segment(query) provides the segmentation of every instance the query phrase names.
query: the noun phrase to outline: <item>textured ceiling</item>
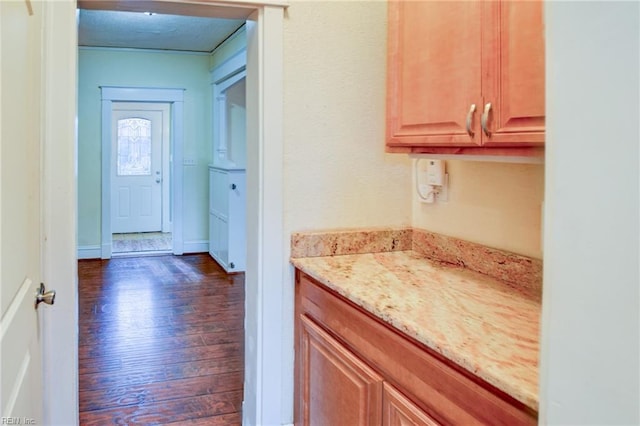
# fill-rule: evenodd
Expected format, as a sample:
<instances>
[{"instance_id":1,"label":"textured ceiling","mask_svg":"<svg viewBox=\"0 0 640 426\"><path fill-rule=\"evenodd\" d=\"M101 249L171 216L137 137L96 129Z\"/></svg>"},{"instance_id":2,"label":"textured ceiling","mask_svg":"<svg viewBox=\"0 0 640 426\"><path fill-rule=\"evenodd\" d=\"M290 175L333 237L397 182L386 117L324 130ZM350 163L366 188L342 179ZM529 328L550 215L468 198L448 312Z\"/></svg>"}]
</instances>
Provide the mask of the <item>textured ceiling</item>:
<instances>
[{"instance_id":1,"label":"textured ceiling","mask_svg":"<svg viewBox=\"0 0 640 426\"><path fill-rule=\"evenodd\" d=\"M156 14L150 15L142 13L132 12L85 10L80 10L78 36L78 46L134 48L204 52L210 52L245 22L241 20L236 20Z\"/></svg>"}]
</instances>

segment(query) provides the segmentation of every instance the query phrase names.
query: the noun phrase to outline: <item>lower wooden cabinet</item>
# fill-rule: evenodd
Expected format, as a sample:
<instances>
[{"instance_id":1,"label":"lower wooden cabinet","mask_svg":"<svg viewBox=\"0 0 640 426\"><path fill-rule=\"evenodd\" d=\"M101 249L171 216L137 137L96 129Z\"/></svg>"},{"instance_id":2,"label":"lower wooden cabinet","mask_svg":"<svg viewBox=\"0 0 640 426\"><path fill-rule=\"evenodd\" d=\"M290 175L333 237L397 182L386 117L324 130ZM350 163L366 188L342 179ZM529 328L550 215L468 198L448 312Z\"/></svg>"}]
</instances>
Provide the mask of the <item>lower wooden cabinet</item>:
<instances>
[{"instance_id":1,"label":"lower wooden cabinet","mask_svg":"<svg viewBox=\"0 0 640 426\"><path fill-rule=\"evenodd\" d=\"M304 315L302 320L300 361L304 370L303 386L304 402L302 416L302 425L342 425L363 426L380 424L381 417L383 378Z\"/></svg>"},{"instance_id":2,"label":"lower wooden cabinet","mask_svg":"<svg viewBox=\"0 0 640 426\"><path fill-rule=\"evenodd\" d=\"M537 425L537 413L516 400L381 321L300 271L296 269L296 314L295 411L295 425L314 426L391 425L395 426L476 425Z\"/></svg>"},{"instance_id":3,"label":"lower wooden cabinet","mask_svg":"<svg viewBox=\"0 0 640 426\"><path fill-rule=\"evenodd\" d=\"M382 422L382 426L438 426L438 423L404 395L388 383L383 383Z\"/></svg>"}]
</instances>

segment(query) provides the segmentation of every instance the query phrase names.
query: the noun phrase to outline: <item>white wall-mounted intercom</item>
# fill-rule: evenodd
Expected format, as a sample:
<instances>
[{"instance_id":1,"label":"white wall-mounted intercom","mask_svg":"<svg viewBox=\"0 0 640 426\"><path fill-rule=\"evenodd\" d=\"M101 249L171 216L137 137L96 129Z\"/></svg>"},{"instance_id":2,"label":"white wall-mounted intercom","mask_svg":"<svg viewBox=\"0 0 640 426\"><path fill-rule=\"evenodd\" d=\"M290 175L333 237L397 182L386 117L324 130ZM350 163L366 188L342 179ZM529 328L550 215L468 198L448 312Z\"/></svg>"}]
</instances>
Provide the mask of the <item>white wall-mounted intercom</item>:
<instances>
[{"instance_id":1,"label":"white wall-mounted intercom","mask_svg":"<svg viewBox=\"0 0 640 426\"><path fill-rule=\"evenodd\" d=\"M444 161L440 160L428 159L427 162L426 176L427 176L426 182L428 185L441 186L443 185L445 177Z\"/></svg>"},{"instance_id":2,"label":"white wall-mounted intercom","mask_svg":"<svg viewBox=\"0 0 640 426\"><path fill-rule=\"evenodd\" d=\"M448 198L448 176L445 169L445 161L436 159L424 159L418 158L415 162L415 182L417 194L422 202L427 203L433 203L437 201L445 202Z\"/></svg>"}]
</instances>

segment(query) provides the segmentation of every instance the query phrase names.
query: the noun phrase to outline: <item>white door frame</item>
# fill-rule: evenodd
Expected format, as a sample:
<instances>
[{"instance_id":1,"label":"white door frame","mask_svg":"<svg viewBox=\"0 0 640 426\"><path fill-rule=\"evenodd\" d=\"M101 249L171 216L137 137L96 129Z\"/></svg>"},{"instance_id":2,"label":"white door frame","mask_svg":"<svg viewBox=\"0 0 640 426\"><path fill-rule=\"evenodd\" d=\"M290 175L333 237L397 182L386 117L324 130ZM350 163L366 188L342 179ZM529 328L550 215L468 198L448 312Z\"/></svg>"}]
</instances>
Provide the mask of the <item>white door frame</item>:
<instances>
[{"instance_id":1,"label":"white door frame","mask_svg":"<svg viewBox=\"0 0 640 426\"><path fill-rule=\"evenodd\" d=\"M274 425L292 423L293 390L293 317L282 312L284 298L293 298L292 282L284 283L285 269L283 223L283 22L286 0L219 0L209 3L186 0L144 2L145 11L239 18L251 16L252 24L248 30L247 73L248 103L247 120L252 131L247 133L248 153L248 192L247 241L249 246L246 277L246 341L243 422L248 425ZM46 0L46 22L43 32L45 43L44 56L45 68L43 118L45 126L45 169L44 204L48 214L44 226L46 237L44 260L46 282L58 291L55 308L46 311L44 366L44 425L70 425L78 423L78 369L77 242L77 175L77 135L76 131L77 105L77 33L76 0ZM107 0L99 2L80 0L80 7L135 10L141 7L136 0Z\"/></svg>"},{"instance_id":2,"label":"white door frame","mask_svg":"<svg viewBox=\"0 0 640 426\"><path fill-rule=\"evenodd\" d=\"M78 423L78 332L77 277L77 209L76 199L77 189L77 136L76 129L77 107L77 26L75 0L49 0L44 3L45 21L43 31L44 46L43 51L43 81L44 101L42 106L43 134L43 203L45 215L43 219L44 244L43 261L43 279L49 289L55 289L57 293L55 303L51 308L42 310L43 356L43 425L72 425Z\"/></svg>"},{"instance_id":3,"label":"white door frame","mask_svg":"<svg viewBox=\"0 0 640 426\"><path fill-rule=\"evenodd\" d=\"M148 88L101 86L102 106L101 134L102 142L102 183L101 206L101 259L111 259L112 251L111 201L111 166L112 144L112 108L114 102L134 102L149 103L154 102L171 104L170 119L171 123L170 142L171 194L173 254L179 255L183 253L183 223L182 219L183 167L183 131L184 89Z\"/></svg>"}]
</instances>

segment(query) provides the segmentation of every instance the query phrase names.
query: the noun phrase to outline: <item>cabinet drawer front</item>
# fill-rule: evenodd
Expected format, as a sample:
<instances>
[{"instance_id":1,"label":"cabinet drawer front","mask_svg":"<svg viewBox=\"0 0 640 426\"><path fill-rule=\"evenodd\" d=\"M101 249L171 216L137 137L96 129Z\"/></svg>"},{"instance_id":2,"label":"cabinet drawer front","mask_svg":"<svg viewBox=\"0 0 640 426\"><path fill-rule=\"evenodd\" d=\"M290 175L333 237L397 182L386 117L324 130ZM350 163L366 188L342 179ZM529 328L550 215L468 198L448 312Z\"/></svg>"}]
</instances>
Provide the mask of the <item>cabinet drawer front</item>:
<instances>
[{"instance_id":1,"label":"cabinet drawer front","mask_svg":"<svg viewBox=\"0 0 640 426\"><path fill-rule=\"evenodd\" d=\"M478 424L532 425L537 423L536 414L524 405L478 378L472 376L439 355L402 334L302 273L298 271L299 313L310 317L332 333L347 347L370 365L392 384L406 392L426 412L440 423L469 425Z\"/></svg>"}]
</instances>

